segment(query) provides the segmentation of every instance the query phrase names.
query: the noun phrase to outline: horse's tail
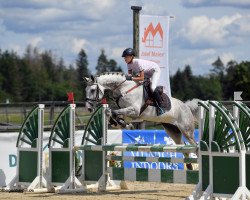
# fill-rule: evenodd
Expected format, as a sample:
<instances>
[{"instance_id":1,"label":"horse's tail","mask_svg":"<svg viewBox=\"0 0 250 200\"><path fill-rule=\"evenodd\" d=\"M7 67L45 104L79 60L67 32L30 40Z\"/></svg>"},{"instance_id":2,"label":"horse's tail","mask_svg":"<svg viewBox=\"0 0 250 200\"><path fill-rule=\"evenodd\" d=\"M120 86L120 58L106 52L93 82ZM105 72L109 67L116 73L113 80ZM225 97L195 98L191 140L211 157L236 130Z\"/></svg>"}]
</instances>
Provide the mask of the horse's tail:
<instances>
[{"instance_id":1,"label":"horse's tail","mask_svg":"<svg viewBox=\"0 0 250 200\"><path fill-rule=\"evenodd\" d=\"M193 100L189 100L185 102L185 106L186 104L190 109L194 117L195 123L199 124L198 123L199 115L198 102L202 100L199 99L191 99Z\"/></svg>"}]
</instances>

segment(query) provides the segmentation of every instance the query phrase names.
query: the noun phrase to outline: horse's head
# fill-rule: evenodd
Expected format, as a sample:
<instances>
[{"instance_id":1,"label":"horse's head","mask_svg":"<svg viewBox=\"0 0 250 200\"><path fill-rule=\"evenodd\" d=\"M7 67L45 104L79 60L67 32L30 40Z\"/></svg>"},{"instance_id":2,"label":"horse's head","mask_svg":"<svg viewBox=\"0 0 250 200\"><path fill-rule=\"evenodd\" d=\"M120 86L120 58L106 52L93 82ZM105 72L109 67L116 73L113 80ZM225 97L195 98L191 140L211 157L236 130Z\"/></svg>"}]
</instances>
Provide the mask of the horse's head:
<instances>
[{"instance_id":1,"label":"horse's head","mask_svg":"<svg viewBox=\"0 0 250 200\"><path fill-rule=\"evenodd\" d=\"M103 97L104 93L104 89L106 90L110 90L115 94L119 94L123 87L127 87L127 85L136 84L135 82L131 81L126 82L126 79L124 74L119 72L106 72L108 73L104 73L99 76L95 77L94 76L90 76L90 78L85 78L86 83L87 81L86 94L86 106L89 111L92 112L96 106L100 101Z\"/></svg>"},{"instance_id":2,"label":"horse's head","mask_svg":"<svg viewBox=\"0 0 250 200\"><path fill-rule=\"evenodd\" d=\"M89 111L92 112L94 111L94 109L99 102L102 98L104 93L104 88L97 83L97 78L91 75L90 78L84 77L84 79L87 83L87 87L85 88L86 94L86 106Z\"/></svg>"}]
</instances>

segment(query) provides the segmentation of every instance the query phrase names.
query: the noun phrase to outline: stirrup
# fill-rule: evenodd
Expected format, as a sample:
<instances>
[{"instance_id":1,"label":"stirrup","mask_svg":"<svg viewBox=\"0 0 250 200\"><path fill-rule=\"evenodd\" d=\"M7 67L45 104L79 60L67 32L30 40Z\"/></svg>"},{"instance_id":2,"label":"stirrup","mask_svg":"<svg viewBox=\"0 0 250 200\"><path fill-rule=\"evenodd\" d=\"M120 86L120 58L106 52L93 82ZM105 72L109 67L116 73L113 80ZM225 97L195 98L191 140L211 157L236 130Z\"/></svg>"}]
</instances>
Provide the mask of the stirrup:
<instances>
[{"instance_id":1,"label":"stirrup","mask_svg":"<svg viewBox=\"0 0 250 200\"><path fill-rule=\"evenodd\" d=\"M159 116L165 113L164 109L160 108L162 107L157 107L157 115Z\"/></svg>"}]
</instances>

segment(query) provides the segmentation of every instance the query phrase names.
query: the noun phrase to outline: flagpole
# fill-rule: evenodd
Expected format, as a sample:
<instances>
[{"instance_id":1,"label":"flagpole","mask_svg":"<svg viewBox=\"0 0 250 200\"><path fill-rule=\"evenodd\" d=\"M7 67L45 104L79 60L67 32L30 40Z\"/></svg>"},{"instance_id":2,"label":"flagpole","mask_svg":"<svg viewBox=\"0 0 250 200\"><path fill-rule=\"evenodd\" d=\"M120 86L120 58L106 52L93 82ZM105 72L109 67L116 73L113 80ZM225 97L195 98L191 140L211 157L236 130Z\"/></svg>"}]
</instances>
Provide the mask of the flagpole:
<instances>
[{"instance_id":1,"label":"flagpole","mask_svg":"<svg viewBox=\"0 0 250 200\"><path fill-rule=\"evenodd\" d=\"M131 8L133 11L133 48L135 51L137 57L139 57L139 18L140 10L143 8L139 6L131 6Z\"/></svg>"}]
</instances>

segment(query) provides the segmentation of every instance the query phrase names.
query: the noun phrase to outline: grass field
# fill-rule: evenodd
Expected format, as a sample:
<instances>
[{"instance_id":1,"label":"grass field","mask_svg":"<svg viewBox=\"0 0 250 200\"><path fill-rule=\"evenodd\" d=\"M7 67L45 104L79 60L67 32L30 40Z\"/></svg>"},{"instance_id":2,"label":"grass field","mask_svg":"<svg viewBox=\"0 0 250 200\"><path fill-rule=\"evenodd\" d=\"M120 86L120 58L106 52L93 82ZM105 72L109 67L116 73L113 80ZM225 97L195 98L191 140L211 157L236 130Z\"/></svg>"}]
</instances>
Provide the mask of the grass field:
<instances>
[{"instance_id":1,"label":"grass field","mask_svg":"<svg viewBox=\"0 0 250 200\"><path fill-rule=\"evenodd\" d=\"M15 128L21 126L29 112L31 111L32 107L25 107L25 109L22 107L13 107L5 108L1 107L0 110L0 131L2 127L4 130L8 125L8 129L11 129L11 127ZM58 107L60 106L56 107L52 107L54 108L52 110L51 107L45 107L44 116L44 125L47 126L53 125L56 119L64 107ZM77 107L76 110L76 124L81 126L86 125L91 115L84 107Z\"/></svg>"}]
</instances>

